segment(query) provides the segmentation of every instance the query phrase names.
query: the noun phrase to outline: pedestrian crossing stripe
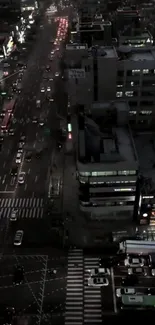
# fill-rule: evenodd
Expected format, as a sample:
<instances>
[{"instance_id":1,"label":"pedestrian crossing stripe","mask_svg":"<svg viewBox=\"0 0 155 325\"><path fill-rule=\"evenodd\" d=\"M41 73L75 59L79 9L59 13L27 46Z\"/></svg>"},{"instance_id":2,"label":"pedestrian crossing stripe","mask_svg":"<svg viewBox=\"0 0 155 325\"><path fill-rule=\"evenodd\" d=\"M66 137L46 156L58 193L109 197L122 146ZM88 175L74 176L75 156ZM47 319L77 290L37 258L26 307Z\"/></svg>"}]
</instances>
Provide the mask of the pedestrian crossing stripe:
<instances>
[{"instance_id":1,"label":"pedestrian crossing stripe","mask_svg":"<svg viewBox=\"0 0 155 325\"><path fill-rule=\"evenodd\" d=\"M42 198L1 198L0 201L0 208L34 208L43 207L44 201L44 199Z\"/></svg>"},{"instance_id":2,"label":"pedestrian crossing stripe","mask_svg":"<svg viewBox=\"0 0 155 325\"><path fill-rule=\"evenodd\" d=\"M42 219L43 217L44 209L42 208L24 208L22 209L18 209L18 219ZM12 208L1 208L0 213L0 219L10 219L12 211Z\"/></svg>"},{"instance_id":3,"label":"pedestrian crossing stripe","mask_svg":"<svg viewBox=\"0 0 155 325\"><path fill-rule=\"evenodd\" d=\"M16 218L21 219L42 219L43 217L44 209L42 208L33 208L29 209L19 209L18 212L18 217ZM12 211L12 208L1 208L0 215L0 219L10 219Z\"/></svg>"}]
</instances>

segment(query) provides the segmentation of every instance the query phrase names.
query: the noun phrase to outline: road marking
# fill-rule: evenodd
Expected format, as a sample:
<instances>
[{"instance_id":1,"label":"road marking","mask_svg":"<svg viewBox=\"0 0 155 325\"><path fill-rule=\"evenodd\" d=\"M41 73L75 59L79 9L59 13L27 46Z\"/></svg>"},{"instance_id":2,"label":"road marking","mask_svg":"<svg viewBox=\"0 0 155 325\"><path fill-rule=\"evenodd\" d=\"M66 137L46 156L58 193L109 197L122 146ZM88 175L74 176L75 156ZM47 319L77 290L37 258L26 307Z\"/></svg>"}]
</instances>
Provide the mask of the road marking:
<instances>
[{"instance_id":1,"label":"road marking","mask_svg":"<svg viewBox=\"0 0 155 325\"><path fill-rule=\"evenodd\" d=\"M117 312L117 306L116 301L115 288L114 275L113 268L111 268L111 273L112 285L113 297L114 311L116 314Z\"/></svg>"},{"instance_id":2,"label":"road marking","mask_svg":"<svg viewBox=\"0 0 155 325\"><path fill-rule=\"evenodd\" d=\"M7 194L13 194L15 192L13 191L0 191L1 194L4 194L2 193Z\"/></svg>"},{"instance_id":3,"label":"road marking","mask_svg":"<svg viewBox=\"0 0 155 325\"><path fill-rule=\"evenodd\" d=\"M27 184L25 184L24 189L26 192L27 188Z\"/></svg>"},{"instance_id":4,"label":"road marking","mask_svg":"<svg viewBox=\"0 0 155 325\"><path fill-rule=\"evenodd\" d=\"M6 174L5 174L2 181L2 184L4 184L6 179Z\"/></svg>"},{"instance_id":5,"label":"road marking","mask_svg":"<svg viewBox=\"0 0 155 325\"><path fill-rule=\"evenodd\" d=\"M30 174L30 167L28 170L28 174Z\"/></svg>"},{"instance_id":6,"label":"road marking","mask_svg":"<svg viewBox=\"0 0 155 325\"><path fill-rule=\"evenodd\" d=\"M3 163L3 168L5 168L6 164L6 162Z\"/></svg>"},{"instance_id":7,"label":"road marking","mask_svg":"<svg viewBox=\"0 0 155 325\"><path fill-rule=\"evenodd\" d=\"M38 176L35 177L35 182L39 181L38 180Z\"/></svg>"},{"instance_id":8,"label":"road marking","mask_svg":"<svg viewBox=\"0 0 155 325\"><path fill-rule=\"evenodd\" d=\"M6 192L7 189L7 185L6 183L5 190Z\"/></svg>"}]
</instances>

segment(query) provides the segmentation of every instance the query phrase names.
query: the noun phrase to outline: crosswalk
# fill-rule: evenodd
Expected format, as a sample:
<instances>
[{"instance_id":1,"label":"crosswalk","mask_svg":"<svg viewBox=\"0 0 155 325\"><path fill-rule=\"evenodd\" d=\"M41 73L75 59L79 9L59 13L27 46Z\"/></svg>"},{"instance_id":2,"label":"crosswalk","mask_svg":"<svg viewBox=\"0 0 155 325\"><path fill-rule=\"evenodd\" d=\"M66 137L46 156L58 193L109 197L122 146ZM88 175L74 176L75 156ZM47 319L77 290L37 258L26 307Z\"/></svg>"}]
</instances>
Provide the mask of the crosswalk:
<instances>
[{"instance_id":1,"label":"crosswalk","mask_svg":"<svg viewBox=\"0 0 155 325\"><path fill-rule=\"evenodd\" d=\"M44 199L42 198L0 198L0 208L36 208L43 207L44 201Z\"/></svg>"},{"instance_id":2,"label":"crosswalk","mask_svg":"<svg viewBox=\"0 0 155 325\"><path fill-rule=\"evenodd\" d=\"M88 277L89 275L88 270L95 269L93 268L98 267L98 258L94 257L85 257L84 262L84 325L91 324L95 325L96 324L101 324L102 322L102 314L101 295L101 288L97 287L89 287L88 284Z\"/></svg>"},{"instance_id":3,"label":"crosswalk","mask_svg":"<svg viewBox=\"0 0 155 325\"><path fill-rule=\"evenodd\" d=\"M90 324L94 325L98 324L102 324L102 313L101 292L101 288L95 287L88 287L88 278L89 274L88 270L92 269L98 266L98 258L94 257L83 257L83 249L71 249L68 254L68 263L67 282L66 295L65 318L65 325L86 325Z\"/></svg>"},{"instance_id":4,"label":"crosswalk","mask_svg":"<svg viewBox=\"0 0 155 325\"><path fill-rule=\"evenodd\" d=\"M18 209L18 219L42 219L43 217L44 209L42 208L25 208L23 209ZM11 208L1 208L0 213L0 219L10 219L11 214L13 209Z\"/></svg>"},{"instance_id":5,"label":"crosswalk","mask_svg":"<svg viewBox=\"0 0 155 325\"><path fill-rule=\"evenodd\" d=\"M42 198L1 198L0 201L0 219L9 219L13 210L14 209L18 209L18 219L41 219L43 218L44 210L44 199Z\"/></svg>"},{"instance_id":6,"label":"crosswalk","mask_svg":"<svg viewBox=\"0 0 155 325\"><path fill-rule=\"evenodd\" d=\"M69 251L68 256L68 263L67 282L66 297L65 316L65 325L82 325L83 323L83 251L80 249L73 249Z\"/></svg>"}]
</instances>

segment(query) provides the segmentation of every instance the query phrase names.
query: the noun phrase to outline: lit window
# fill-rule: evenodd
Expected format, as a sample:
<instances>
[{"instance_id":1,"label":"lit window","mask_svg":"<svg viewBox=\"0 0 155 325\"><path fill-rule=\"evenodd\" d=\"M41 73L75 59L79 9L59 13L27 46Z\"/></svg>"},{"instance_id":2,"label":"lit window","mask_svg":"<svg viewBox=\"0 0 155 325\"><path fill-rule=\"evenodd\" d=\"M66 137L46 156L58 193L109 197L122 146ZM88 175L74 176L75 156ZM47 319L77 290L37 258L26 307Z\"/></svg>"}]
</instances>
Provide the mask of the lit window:
<instances>
[{"instance_id":1,"label":"lit window","mask_svg":"<svg viewBox=\"0 0 155 325\"><path fill-rule=\"evenodd\" d=\"M152 111L147 111L143 110L139 112L143 115L151 115L152 113Z\"/></svg>"},{"instance_id":2,"label":"lit window","mask_svg":"<svg viewBox=\"0 0 155 325\"><path fill-rule=\"evenodd\" d=\"M116 92L116 97L122 97L123 96L123 92Z\"/></svg>"},{"instance_id":3,"label":"lit window","mask_svg":"<svg viewBox=\"0 0 155 325\"><path fill-rule=\"evenodd\" d=\"M129 111L129 114L132 115L136 115L137 113L137 111Z\"/></svg>"},{"instance_id":4,"label":"lit window","mask_svg":"<svg viewBox=\"0 0 155 325\"><path fill-rule=\"evenodd\" d=\"M132 70L132 74L134 75L135 74L140 74L140 69L135 69L137 70Z\"/></svg>"},{"instance_id":5,"label":"lit window","mask_svg":"<svg viewBox=\"0 0 155 325\"><path fill-rule=\"evenodd\" d=\"M133 97L133 91L126 91L125 94L127 97Z\"/></svg>"},{"instance_id":6,"label":"lit window","mask_svg":"<svg viewBox=\"0 0 155 325\"><path fill-rule=\"evenodd\" d=\"M147 69L143 69L143 74L148 74L149 72L149 70Z\"/></svg>"}]
</instances>

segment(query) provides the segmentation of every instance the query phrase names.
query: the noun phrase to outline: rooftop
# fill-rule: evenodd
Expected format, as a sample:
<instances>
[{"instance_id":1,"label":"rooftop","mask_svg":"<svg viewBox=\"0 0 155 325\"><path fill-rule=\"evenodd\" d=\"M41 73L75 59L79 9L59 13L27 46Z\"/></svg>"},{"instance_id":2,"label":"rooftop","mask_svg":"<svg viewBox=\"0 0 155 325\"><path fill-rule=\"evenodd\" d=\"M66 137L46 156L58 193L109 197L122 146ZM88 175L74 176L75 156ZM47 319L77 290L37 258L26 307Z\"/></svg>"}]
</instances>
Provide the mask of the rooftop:
<instances>
[{"instance_id":1,"label":"rooftop","mask_svg":"<svg viewBox=\"0 0 155 325\"><path fill-rule=\"evenodd\" d=\"M125 55L126 57L126 59L134 61L145 61L143 60L154 61L155 59L155 47L152 46L143 48L138 48L127 46L121 45L118 49L118 55L121 60L121 53L123 56L123 60L125 60Z\"/></svg>"},{"instance_id":2,"label":"rooftop","mask_svg":"<svg viewBox=\"0 0 155 325\"><path fill-rule=\"evenodd\" d=\"M132 137L130 130L127 125L122 119L122 115L127 117L127 120L125 117L125 122L128 120L128 105L124 102L116 102L114 106L108 102L103 104L94 104L91 111L91 114L84 117L84 128L79 130L79 162L81 156L85 151L85 160L87 163L104 163L104 169L105 167L105 163L108 169L109 164L123 163L127 162L133 164L137 162L137 157Z\"/></svg>"}]
</instances>

